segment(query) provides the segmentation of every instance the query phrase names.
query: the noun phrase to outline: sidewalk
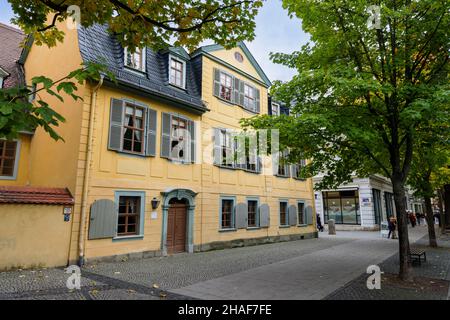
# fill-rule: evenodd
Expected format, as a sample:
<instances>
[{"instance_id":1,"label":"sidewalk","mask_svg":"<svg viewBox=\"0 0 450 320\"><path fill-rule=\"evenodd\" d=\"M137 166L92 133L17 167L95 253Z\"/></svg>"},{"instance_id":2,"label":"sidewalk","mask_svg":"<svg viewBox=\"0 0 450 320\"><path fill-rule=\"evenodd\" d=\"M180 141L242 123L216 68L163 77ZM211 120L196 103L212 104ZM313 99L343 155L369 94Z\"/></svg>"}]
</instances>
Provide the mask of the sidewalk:
<instances>
[{"instance_id":1,"label":"sidewalk","mask_svg":"<svg viewBox=\"0 0 450 320\"><path fill-rule=\"evenodd\" d=\"M367 279L369 275L364 273L354 280L349 282L343 287L330 294L326 299L333 300L396 300L400 299L417 300L450 300L450 236L446 235L438 236L438 248L432 248L428 247L428 235L425 235L415 242L411 241L411 246L422 248L426 250L427 260L420 265L416 264L412 265L412 280L405 282L398 280L398 274L399 266L398 255L394 254L379 265L381 270L384 274L381 277L382 281L380 290L368 290L366 284Z\"/></svg>"}]
</instances>

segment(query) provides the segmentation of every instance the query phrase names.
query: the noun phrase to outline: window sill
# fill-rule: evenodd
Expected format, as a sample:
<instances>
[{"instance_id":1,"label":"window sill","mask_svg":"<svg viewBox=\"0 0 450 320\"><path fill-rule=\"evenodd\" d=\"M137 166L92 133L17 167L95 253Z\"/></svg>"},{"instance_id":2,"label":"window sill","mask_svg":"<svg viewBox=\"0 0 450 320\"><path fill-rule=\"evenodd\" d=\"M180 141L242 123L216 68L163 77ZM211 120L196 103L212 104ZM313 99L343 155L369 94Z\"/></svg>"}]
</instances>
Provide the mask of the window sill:
<instances>
[{"instance_id":1,"label":"window sill","mask_svg":"<svg viewBox=\"0 0 450 320\"><path fill-rule=\"evenodd\" d=\"M233 106L238 106L238 105L233 103L233 102L220 97L221 96L217 96L215 95L216 98L220 101L230 106L235 107Z\"/></svg>"},{"instance_id":2,"label":"window sill","mask_svg":"<svg viewBox=\"0 0 450 320\"><path fill-rule=\"evenodd\" d=\"M287 179L291 177L289 176L279 175L277 174L274 176L281 178Z\"/></svg>"},{"instance_id":3,"label":"window sill","mask_svg":"<svg viewBox=\"0 0 450 320\"><path fill-rule=\"evenodd\" d=\"M185 87L179 86L175 84L168 82L166 83L171 87L175 89L177 89L185 93L187 92L187 88Z\"/></svg>"},{"instance_id":4,"label":"window sill","mask_svg":"<svg viewBox=\"0 0 450 320\"><path fill-rule=\"evenodd\" d=\"M219 232L230 232L237 231L237 229L235 228L227 228L225 229L219 229Z\"/></svg>"},{"instance_id":5,"label":"window sill","mask_svg":"<svg viewBox=\"0 0 450 320\"><path fill-rule=\"evenodd\" d=\"M280 225L279 228L289 228L292 226L288 225Z\"/></svg>"},{"instance_id":6,"label":"window sill","mask_svg":"<svg viewBox=\"0 0 450 320\"><path fill-rule=\"evenodd\" d=\"M124 65L124 70L125 70L140 76L146 76L147 74L147 72L139 69L135 69L135 68Z\"/></svg>"},{"instance_id":7,"label":"window sill","mask_svg":"<svg viewBox=\"0 0 450 320\"><path fill-rule=\"evenodd\" d=\"M309 225L307 224L298 224L297 227L306 227Z\"/></svg>"},{"instance_id":8,"label":"window sill","mask_svg":"<svg viewBox=\"0 0 450 320\"><path fill-rule=\"evenodd\" d=\"M113 242L129 241L132 240L143 240L144 236L145 235L133 235L131 236L117 236L112 239Z\"/></svg>"},{"instance_id":9,"label":"window sill","mask_svg":"<svg viewBox=\"0 0 450 320\"><path fill-rule=\"evenodd\" d=\"M16 176L0 176L0 180L16 180Z\"/></svg>"},{"instance_id":10,"label":"window sill","mask_svg":"<svg viewBox=\"0 0 450 320\"><path fill-rule=\"evenodd\" d=\"M308 179L302 178L293 177L294 180L301 181L303 182L307 180Z\"/></svg>"},{"instance_id":11,"label":"window sill","mask_svg":"<svg viewBox=\"0 0 450 320\"><path fill-rule=\"evenodd\" d=\"M258 226L256 227L247 227L247 230L251 231L254 230L259 230L262 228Z\"/></svg>"},{"instance_id":12,"label":"window sill","mask_svg":"<svg viewBox=\"0 0 450 320\"><path fill-rule=\"evenodd\" d=\"M232 166L234 167L221 165L217 164L214 164L216 167L224 169L234 170L238 170L239 168Z\"/></svg>"}]
</instances>

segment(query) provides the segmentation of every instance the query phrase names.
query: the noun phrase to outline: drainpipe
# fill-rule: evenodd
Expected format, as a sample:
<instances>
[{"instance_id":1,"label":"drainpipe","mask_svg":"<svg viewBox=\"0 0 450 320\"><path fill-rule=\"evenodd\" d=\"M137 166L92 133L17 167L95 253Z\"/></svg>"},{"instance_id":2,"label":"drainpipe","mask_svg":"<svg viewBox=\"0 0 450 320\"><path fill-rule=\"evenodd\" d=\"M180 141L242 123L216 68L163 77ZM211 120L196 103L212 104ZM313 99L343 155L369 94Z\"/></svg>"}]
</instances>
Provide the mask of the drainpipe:
<instances>
[{"instance_id":1,"label":"drainpipe","mask_svg":"<svg viewBox=\"0 0 450 320\"><path fill-rule=\"evenodd\" d=\"M86 159L84 171L82 198L81 214L80 218L79 237L78 241L79 247L79 254L78 265L80 266L84 265L85 234L87 210L87 203L89 183L90 173L90 165L92 157L93 134L95 113L95 106L97 98L97 92L103 83L104 76L102 74L98 83L93 89L91 93L90 110L88 133Z\"/></svg>"}]
</instances>

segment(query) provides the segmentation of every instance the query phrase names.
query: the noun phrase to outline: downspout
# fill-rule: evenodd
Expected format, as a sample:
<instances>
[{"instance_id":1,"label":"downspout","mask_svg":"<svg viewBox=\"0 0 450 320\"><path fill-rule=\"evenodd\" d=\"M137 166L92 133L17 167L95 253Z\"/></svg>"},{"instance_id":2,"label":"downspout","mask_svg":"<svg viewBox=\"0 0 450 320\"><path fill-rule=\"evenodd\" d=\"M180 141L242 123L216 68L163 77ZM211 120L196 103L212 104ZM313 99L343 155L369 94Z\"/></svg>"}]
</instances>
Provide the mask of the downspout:
<instances>
[{"instance_id":1,"label":"downspout","mask_svg":"<svg viewBox=\"0 0 450 320\"><path fill-rule=\"evenodd\" d=\"M87 210L87 202L89 186L90 171L90 167L92 156L93 134L95 114L95 106L97 98L97 92L103 83L104 76L102 74L98 83L93 89L91 93L90 110L89 121L86 159L84 171L81 212L78 244L79 246L79 254L78 265L80 266L84 265L85 234Z\"/></svg>"}]
</instances>

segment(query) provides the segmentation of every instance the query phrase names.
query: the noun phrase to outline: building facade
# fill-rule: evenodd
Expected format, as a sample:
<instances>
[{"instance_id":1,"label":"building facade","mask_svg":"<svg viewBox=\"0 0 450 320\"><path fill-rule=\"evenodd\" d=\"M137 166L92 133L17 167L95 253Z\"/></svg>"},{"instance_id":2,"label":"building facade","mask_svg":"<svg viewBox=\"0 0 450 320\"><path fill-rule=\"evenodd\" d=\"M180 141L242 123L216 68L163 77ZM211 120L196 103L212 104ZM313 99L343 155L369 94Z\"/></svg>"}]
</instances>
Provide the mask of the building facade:
<instances>
[{"instance_id":1,"label":"building facade","mask_svg":"<svg viewBox=\"0 0 450 320\"><path fill-rule=\"evenodd\" d=\"M35 131L25 152L20 154L20 160L26 163L22 169L19 165L17 178L8 180L11 185L67 188L74 197L74 207L69 222L71 231L68 240L67 263L71 263L123 257L145 257L185 252L192 252L278 241L316 237L312 179L303 180L296 178L296 167L282 164L274 166L271 157L251 152L252 139L247 137L242 140L233 133L240 128L239 119L269 113L268 79L243 42L230 51L216 45L203 47L190 54L179 48L171 48L158 52L145 48L133 52L122 47L104 26L96 25L87 29L65 30L66 35L63 43L52 49L34 45L24 51L21 58L27 83L38 74L58 79L87 62L104 62L116 78L103 77L101 81L81 86L77 92L84 100L73 101L67 96L63 104L52 96L45 96L46 101L67 119L57 130L65 141L54 141L40 129ZM237 150L243 150L243 159L236 159Z\"/></svg>"},{"instance_id":2,"label":"building facade","mask_svg":"<svg viewBox=\"0 0 450 320\"><path fill-rule=\"evenodd\" d=\"M396 216L392 184L387 178L378 175L374 175L366 178L359 178L355 177L351 183L339 186L337 189L315 191L315 201L317 213L321 216L321 221L327 224L329 219L334 219L338 230L379 230L382 221L386 222L390 216ZM407 190L407 209L416 212L417 208L418 200L413 197L411 191ZM320 183L323 176L317 176L313 178L314 184Z\"/></svg>"}]
</instances>

